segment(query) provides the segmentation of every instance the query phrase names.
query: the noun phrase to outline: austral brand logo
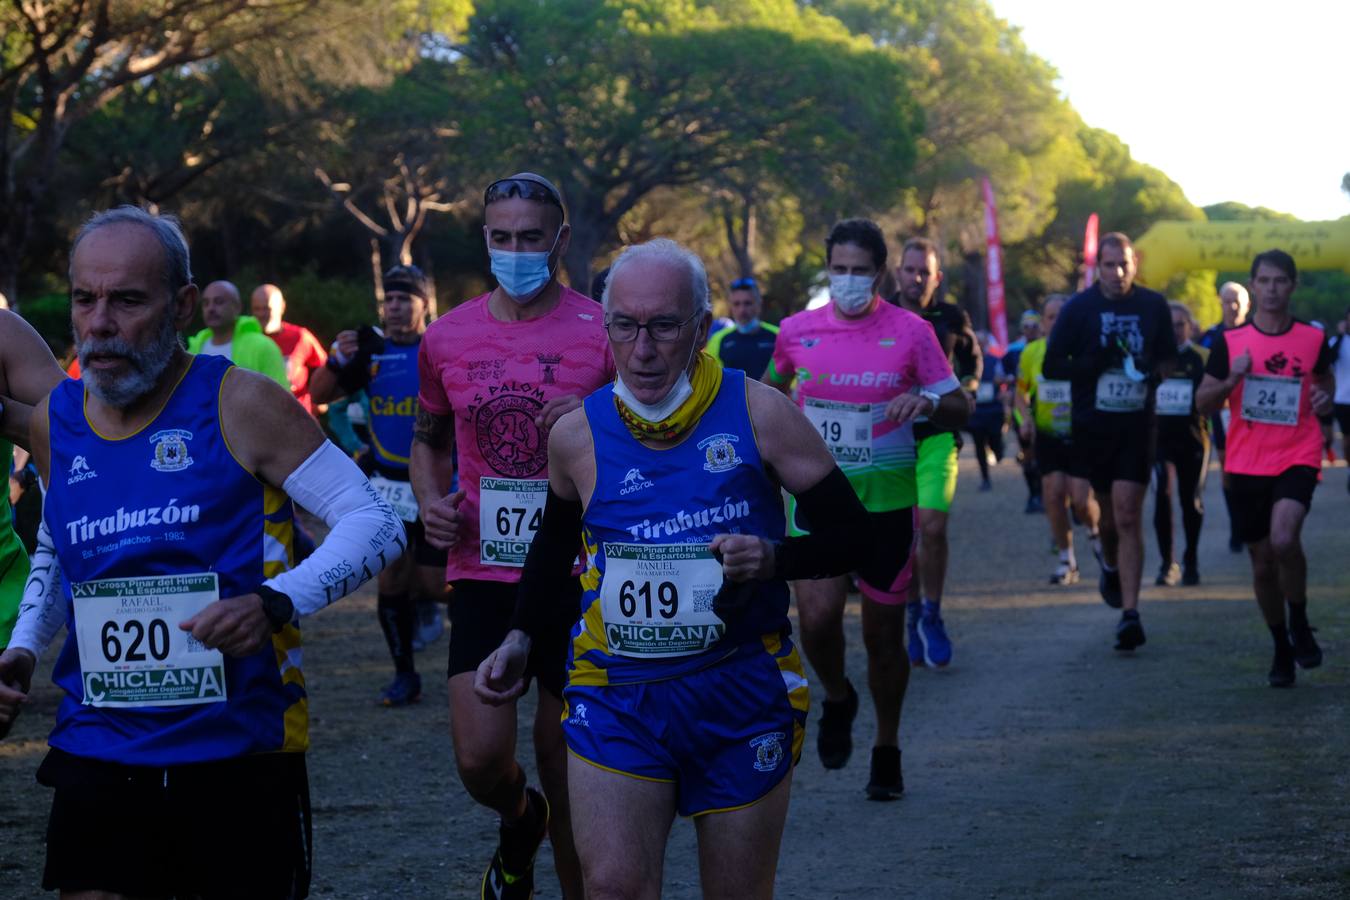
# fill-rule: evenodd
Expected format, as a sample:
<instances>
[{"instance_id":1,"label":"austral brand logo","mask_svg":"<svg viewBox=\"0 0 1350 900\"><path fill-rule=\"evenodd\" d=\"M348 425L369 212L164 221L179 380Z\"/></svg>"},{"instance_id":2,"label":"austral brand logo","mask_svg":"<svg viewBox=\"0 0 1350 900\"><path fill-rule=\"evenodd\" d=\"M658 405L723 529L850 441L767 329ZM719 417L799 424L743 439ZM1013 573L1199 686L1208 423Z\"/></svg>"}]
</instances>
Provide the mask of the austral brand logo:
<instances>
[{"instance_id":1,"label":"austral brand logo","mask_svg":"<svg viewBox=\"0 0 1350 900\"><path fill-rule=\"evenodd\" d=\"M626 495L655 486L653 482L649 480L642 474L638 468L634 467L629 469L622 481L622 485L619 491L620 495Z\"/></svg>"},{"instance_id":2,"label":"austral brand logo","mask_svg":"<svg viewBox=\"0 0 1350 900\"><path fill-rule=\"evenodd\" d=\"M756 752L756 758L754 764L755 770L762 772L774 772L782 762L784 754L783 741L787 738L783 732L773 732L756 737L749 742Z\"/></svg>"},{"instance_id":3,"label":"austral brand logo","mask_svg":"<svg viewBox=\"0 0 1350 900\"><path fill-rule=\"evenodd\" d=\"M193 436L191 432L179 429L171 429L158 431L149 438L154 445L154 456L150 464L153 469L162 472L180 471L192 465L193 459L189 454L187 443Z\"/></svg>"},{"instance_id":4,"label":"austral brand logo","mask_svg":"<svg viewBox=\"0 0 1350 900\"><path fill-rule=\"evenodd\" d=\"M574 714L568 719L568 723L575 726L585 727L589 728L590 724L587 718L587 706L583 703L578 703L574 709Z\"/></svg>"},{"instance_id":5,"label":"austral brand logo","mask_svg":"<svg viewBox=\"0 0 1350 900\"><path fill-rule=\"evenodd\" d=\"M90 468L85 456L81 455L77 455L73 459L68 472L67 484L70 485L97 477L97 473Z\"/></svg>"},{"instance_id":6,"label":"austral brand logo","mask_svg":"<svg viewBox=\"0 0 1350 900\"><path fill-rule=\"evenodd\" d=\"M717 473L729 470L739 465L743 462L737 453L734 444L739 441L739 436L732 434L720 433L706 438L698 444L698 448L705 452L704 470L713 473Z\"/></svg>"}]
</instances>

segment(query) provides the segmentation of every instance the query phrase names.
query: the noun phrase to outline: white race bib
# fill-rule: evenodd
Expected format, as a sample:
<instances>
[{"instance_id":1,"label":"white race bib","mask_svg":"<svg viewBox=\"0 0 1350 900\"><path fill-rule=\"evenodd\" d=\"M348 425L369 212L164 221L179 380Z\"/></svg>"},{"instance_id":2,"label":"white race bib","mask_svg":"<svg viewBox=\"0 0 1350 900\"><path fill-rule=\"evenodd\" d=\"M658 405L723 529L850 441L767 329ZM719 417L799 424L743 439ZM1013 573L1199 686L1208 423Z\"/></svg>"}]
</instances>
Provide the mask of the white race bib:
<instances>
[{"instance_id":1,"label":"white race bib","mask_svg":"<svg viewBox=\"0 0 1350 900\"><path fill-rule=\"evenodd\" d=\"M1095 408L1100 412L1117 413L1140 411L1144 409L1147 396L1147 381L1132 381L1121 368L1104 371L1099 377L1097 383Z\"/></svg>"},{"instance_id":2,"label":"white race bib","mask_svg":"<svg viewBox=\"0 0 1350 900\"><path fill-rule=\"evenodd\" d=\"M976 403L989 403L994 401L996 397L996 385L992 382L987 382L981 381L978 385L976 393Z\"/></svg>"},{"instance_id":3,"label":"white race bib","mask_svg":"<svg viewBox=\"0 0 1350 900\"><path fill-rule=\"evenodd\" d=\"M1299 419L1299 411L1302 388L1302 378L1258 375L1247 374L1244 379L1241 412L1243 418L1250 422L1288 426L1297 426Z\"/></svg>"},{"instance_id":4,"label":"white race bib","mask_svg":"<svg viewBox=\"0 0 1350 900\"><path fill-rule=\"evenodd\" d=\"M723 582L722 567L703 543L650 545L610 543L604 544L605 568L599 594L607 644L612 654L640 658L662 658L699 654L715 644L725 634L725 625L713 611L713 601Z\"/></svg>"},{"instance_id":5,"label":"white race bib","mask_svg":"<svg viewBox=\"0 0 1350 900\"><path fill-rule=\"evenodd\" d=\"M480 562L484 565L522 567L532 539L540 526L549 483L546 479L507 479L483 476L480 480L479 532L480 536Z\"/></svg>"},{"instance_id":6,"label":"white race bib","mask_svg":"<svg viewBox=\"0 0 1350 900\"><path fill-rule=\"evenodd\" d=\"M1038 382L1037 389L1038 399L1043 403L1057 405L1067 405L1071 403L1071 382L1059 380L1042 380Z\"/></svg>"},{"instance_id":7,"label":"white race bib","mask_svg":"<svg viewBox=\"0 0 1350 900\"><path fill-rule=\"evenodd\" d=\"M217 573L196 574L97 580L72 584L75 626L85 704L96 707L133 708L155 706L182 706L226 701L226 684L222 652L209 648L177 626L219 598Z\"/></svg>"},{"instance_id":8,"label":"white race bib","mask_svg":"<svg viewBox=\"0 0 1350 900\"><path fill-rule=\"evenodd\" d=\"M851 403L814 398L806 398L804 406L804 412L823 439L837 463L869 464L872 459L872 405L867 403Z\"/></svg>"},{"instance_id":9,"label":"white race bib","mask_svg":"<svg viewBox=\"0 0 1350 900\"><path fill-rule=\"evenodd\" d=\"M412 523L417 521L419 508L410 482L396 481L373 473L369 479L371 485L376 491L393 509L402 521Z\"/></svg>"},{"instance_id":10,"label":"white race bib","mask_svg":"<svg viewBox=\"0 0 1350 900\"><path fill-rule=\"evenodd\" d=\"M1193 395L1194 386L1191 380L1183 378L1170 378L1165 380L1159 385L1156 395L1156 410L1158 415L1173 416L1188 416L1192 413Z\"/></svg>"}]
</instances>

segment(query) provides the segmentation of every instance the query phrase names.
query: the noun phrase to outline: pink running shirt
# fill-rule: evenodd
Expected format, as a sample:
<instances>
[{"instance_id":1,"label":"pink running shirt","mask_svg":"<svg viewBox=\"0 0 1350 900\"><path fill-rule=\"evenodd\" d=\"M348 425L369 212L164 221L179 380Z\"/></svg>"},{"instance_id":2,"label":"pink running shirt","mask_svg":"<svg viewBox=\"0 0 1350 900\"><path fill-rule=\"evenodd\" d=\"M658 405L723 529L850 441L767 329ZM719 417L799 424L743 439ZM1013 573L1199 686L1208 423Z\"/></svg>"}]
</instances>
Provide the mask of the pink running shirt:
<instances>
[{"instance_id":1,"label":"pink running shirt","mask_svg":"<svg viewBox=\"0 0 1350 900\"><path fill-rule=\"evenodd\" d=\"M431 324L422 341L419 355L420 407L433 415L452 415L460 486L467 494L459 509L466 517L459 542L448 554L446 578L516 582L533 534L537 530L547 489L547 434L535 425L534 417L547 401L570 394L582 398L615 378L615 367L604 328L602 306L565 286L558 306L542 318L517 322L499 321L488 311L488 293L456 307Z\"/></svg>"},{"instance_id":2,"label":"pink running shirt","mask_svg":"<svg viewBox=\"0 0 1350 900\"><path fill-rule=\"evenodd\" d=\"M836 314L832 304L790 316L781 323L768 376L773 383L782 384L796 377L798 404L815 425L868 511L882 512L911 507L916 502L914 477L915 453L912 424L898 425L883 417L888 402L896 396L923 388L942 395L960 387L931 326L921 317L886 302L879 302L875 311L860 319L844 319Z\"/></svg>"}]
</instances>

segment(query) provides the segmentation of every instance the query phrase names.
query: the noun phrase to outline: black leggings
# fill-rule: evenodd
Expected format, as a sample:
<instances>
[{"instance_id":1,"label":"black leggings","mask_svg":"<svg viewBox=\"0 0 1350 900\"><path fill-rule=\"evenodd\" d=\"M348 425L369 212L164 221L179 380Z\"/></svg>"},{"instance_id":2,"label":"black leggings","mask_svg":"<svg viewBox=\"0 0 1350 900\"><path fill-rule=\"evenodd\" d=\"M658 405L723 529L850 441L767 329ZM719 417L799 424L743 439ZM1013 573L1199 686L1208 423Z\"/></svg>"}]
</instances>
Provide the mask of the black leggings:
<instances>
[{"instance_id":1,"label":"black leggings","mask_svg":"<svg viewBox=\"0 0 1350 900\"><path fill-rule=\"evenodd\" d=\"M1154 526L1164 565L1174 562L1173 541L1172 485L1166 463L1172 462L1176 470L1176 492L1180 500L1185 540L1183 566L1195 567L1200 533L1203 525L1204 507L1203 496L1210 454L1210 444L1207 440L1199 443L1189 442L1181 445L1159 446L1159 458L1155 465L1156 487Z\"/></svg>"}]
</instances>

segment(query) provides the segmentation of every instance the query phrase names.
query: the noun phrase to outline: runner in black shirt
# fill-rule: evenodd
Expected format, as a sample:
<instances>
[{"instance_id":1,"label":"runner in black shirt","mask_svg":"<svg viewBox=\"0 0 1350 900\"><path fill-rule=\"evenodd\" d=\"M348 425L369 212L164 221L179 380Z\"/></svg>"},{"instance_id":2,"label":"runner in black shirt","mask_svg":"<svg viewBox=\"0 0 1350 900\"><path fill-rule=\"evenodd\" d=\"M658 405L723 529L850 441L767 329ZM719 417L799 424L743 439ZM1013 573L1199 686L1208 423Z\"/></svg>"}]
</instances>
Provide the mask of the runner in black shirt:
<instances>
[{"instance_id":1,"label":"runner in black shirt","mask_svg":"<svg viewBox=\"0 0 1350 900\"><path fill-rule=\"evenodd\" d=\"M1152 467L1153 393L1158 380L1169 373L1176 360L1177 349L1166 298L1154 291L1135 285L1136 257L1128 236L1110 232L1099 243L1098 282L1071 298L1063 309L1048 342L1044 366L1046 377L1071 380L1073 442L1070 474L1089 479L1101 505L1102 573L1098 586L1107 605L1124 610L1116 631L1116 649L1130 651L1146 642L1137 607L1143 560L1142 507Z\"/></svg>"},{"instance_id":2,"label":"runner in black shirt","mask_svg":"<svg viewBox=\"0 0 1350 900\"><path fill-rule=\"evenodd\" d=\"M1210 453L1209 420L1195 410L1194 396L1203 377L1209 351L1192 343L1190 338L1196 328L1190 310L1183 304L1173 301L1170 305L1178 349L1178 363L1173 376L1160 384L1156 395L1157 431L1156 492L1154 522L1162 563L1155 583L1159 585L1198 585L1197 549L1204 516L1203 494ZM1178 565L1173 552L1173 519L1171 497L1174 492L1179 497L1185 540L1182 567Z\"/></svg>"}]
</instances>

